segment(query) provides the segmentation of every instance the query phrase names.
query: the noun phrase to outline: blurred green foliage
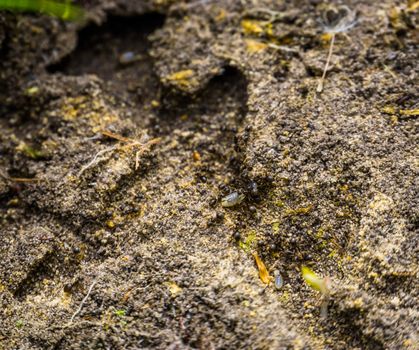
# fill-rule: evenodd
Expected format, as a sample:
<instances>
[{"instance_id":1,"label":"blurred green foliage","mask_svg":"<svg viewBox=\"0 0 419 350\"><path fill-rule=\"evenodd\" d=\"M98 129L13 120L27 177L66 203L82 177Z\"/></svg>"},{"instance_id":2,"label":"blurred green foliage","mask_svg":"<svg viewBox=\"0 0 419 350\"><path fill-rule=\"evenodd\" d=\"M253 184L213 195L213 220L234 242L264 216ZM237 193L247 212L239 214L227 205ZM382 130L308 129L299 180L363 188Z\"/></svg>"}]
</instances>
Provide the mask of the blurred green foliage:
<instances>
[{"instance_id":1,"label":"blurred green foliage","mask_svg":"<svg viewBox=\"0 0 419 350\"><path fill-rule=\"evenodd\" d=\"M68 1L62 2L50 0L0 0L0 10L5 10L18 11L27 12L25 11L36 12L46 14L57 17L64 20L74 21L78 21L83 19L85 14L82 8L78 7L80 6L73 5Z\"/></svg>"}]
</instances>

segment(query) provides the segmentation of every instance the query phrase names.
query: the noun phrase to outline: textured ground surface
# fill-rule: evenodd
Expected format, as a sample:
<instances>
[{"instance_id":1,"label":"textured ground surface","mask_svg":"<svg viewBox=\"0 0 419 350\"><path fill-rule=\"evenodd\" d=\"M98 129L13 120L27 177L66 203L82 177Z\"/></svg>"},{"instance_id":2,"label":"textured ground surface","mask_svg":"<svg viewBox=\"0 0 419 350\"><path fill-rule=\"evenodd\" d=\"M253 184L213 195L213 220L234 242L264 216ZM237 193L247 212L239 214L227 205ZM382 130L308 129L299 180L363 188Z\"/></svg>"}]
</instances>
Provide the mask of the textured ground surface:
<instances>
[{"instance_id":1,"label":"textured ground surface","mask_svg":"<svg viewBox=\"0 0 419 350\"><path fill-rule=\"evenodd\" d=\"M356 13L357 25L337 35L330 68L321 94L315 91L325 64L331 37L324 34L320 20L329 9L322 1L223 0L179 1L88 0L81 2L90 16L86 24L63 23L48 17L0 13L0 349L418 349L418 183L417 4L413 1L348 1L343 3ZM300 271L302 264L331 279L331 295L326 320L320 317L320 295L304 284ZM285 285L279 290L261 283L253 256L257 252L272 275L279 270ZM236 190L246 197L237 207L223 208L220 199ZM133 53L133 62L123 63L128 51Z\"/></svg>"}]
</instances>

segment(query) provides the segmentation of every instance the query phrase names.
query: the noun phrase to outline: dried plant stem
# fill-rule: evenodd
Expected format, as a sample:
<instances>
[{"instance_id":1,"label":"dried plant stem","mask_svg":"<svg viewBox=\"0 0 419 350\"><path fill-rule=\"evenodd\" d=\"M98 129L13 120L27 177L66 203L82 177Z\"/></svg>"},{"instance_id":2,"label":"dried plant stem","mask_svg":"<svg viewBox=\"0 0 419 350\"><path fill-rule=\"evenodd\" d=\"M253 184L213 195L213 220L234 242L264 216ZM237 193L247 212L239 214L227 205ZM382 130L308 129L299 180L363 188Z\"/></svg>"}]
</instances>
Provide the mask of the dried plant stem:
<instances>
[{"instance_id":1,"label":"dried plant stem","mask_svg":"<svg viewBox=\"0 0 419 350\"><path fill-rule=\"evenodd\" d=\"M335 40L335 33L332 33L328 56L327 59L324 71L322 76L317 87L317 92L319 93L323 91L324 81L330 64L331 58L333 51L334 44Z\"/></svg>"},{"instance_id":2,"label":"dried plant stem","mask_svg":"<svg viewBox=\"0 0 419 350\"><path fill-rule=\"evenodd\" d=\"M95 279L90 286L86 295L81 302L78 308L73 314L68 324L68 325L72 323L74 319L81 310L84 304L87 300L93 288L97 282L97 280Z\"/></svg>"},{"instance_id":3,"label":"dried plant stem","mask_svg":"<svg viewBox=\"0 0 419 350\"><path fill-rule=\"evenodd\" d=\"M101 159L100 157L107 153L108 153L116 149L116 146L112 146L112 147L107 148L96 153L92 160L87 164L83 166L81 170L78 172L77 176L79 177L88 169L94 166L99 163Z\"/></svg>"}]
</instances>

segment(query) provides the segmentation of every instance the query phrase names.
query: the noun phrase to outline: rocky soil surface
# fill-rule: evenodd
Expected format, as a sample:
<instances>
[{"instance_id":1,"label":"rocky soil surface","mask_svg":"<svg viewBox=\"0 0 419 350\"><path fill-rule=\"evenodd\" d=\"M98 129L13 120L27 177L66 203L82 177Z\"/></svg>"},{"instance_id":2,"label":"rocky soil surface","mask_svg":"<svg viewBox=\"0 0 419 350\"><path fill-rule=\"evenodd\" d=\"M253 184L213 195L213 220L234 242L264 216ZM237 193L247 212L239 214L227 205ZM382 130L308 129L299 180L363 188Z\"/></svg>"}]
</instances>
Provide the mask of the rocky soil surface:
<instances>
[{"instance_id":1,"label":"rocky soil surface","mask_svg":"<svg viewBox=\"0 0 419 350\"><path fill-rule=\"evenodd\" d=\"M41 15L0 12L0 349L407 349L418 349L418 234L419 212L418 179L418 1L223 0L86 0L78 2L88 13L85 21L72 23ZM324 297L304 283L300 266L309 266L317 275L331 280L326 311ZM318 88L332 41L334 46L321 93ZM256 254L272 278L267 284L255 261Z\"/></svg>"}]
</instances>

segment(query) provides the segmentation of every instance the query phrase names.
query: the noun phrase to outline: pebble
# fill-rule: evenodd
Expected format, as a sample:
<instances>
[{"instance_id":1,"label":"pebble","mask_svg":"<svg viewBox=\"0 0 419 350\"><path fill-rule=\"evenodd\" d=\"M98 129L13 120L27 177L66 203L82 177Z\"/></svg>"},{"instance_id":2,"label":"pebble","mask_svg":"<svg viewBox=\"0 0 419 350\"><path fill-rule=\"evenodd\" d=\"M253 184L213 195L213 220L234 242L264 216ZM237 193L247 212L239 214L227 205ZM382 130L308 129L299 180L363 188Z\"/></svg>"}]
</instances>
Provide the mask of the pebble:
<instances>
[{"instance_id":1,"label":"pebble","mask_svg":"<svg viewBox=\"0 0 419 350\"><path fill-rule=\"evenodd\" d=\"M137 55L135 55L135 53L131 51L130 51L122 53L119 57L119 63L123 65L131 64L137 60Z\"/></svg>"}]
</instances>

